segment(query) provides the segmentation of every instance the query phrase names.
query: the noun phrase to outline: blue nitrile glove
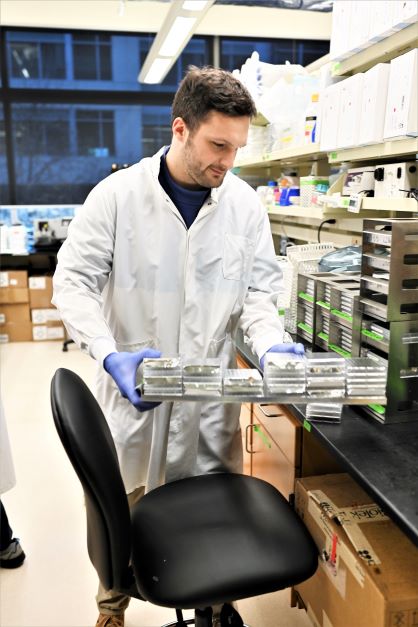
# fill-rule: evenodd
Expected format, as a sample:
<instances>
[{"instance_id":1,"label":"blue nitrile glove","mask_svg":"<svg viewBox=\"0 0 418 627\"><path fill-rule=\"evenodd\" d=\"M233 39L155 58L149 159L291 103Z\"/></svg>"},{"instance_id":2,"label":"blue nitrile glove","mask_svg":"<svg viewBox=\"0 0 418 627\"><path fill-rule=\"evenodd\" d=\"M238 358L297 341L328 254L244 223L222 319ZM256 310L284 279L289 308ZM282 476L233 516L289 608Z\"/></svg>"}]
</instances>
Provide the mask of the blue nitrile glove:
<instances>
[{"instance_id":1,"label":"blue nitrile glove","mask_svg":"<svg viewBox=\"0 0 418 627\"><path fill-rule=\"evenodd\" d=\"M260 361L260 365L263 371L264 369L264 362L265 358L268 353L292 353L298 355L303 355L305 351L303 344L299 343L283 343L272 346L261 358Z\"/></svg>"},{"instance_id":2,"label":"blue nitrile glove","mask_svg":"<svg viewBox=\"0 0 418 627\"><path fill-rule=\"evenodd\" d=\"M161 352L150 348L146 348L138 352L115 352L108 355L104 360L103 364L104 368L112 377L116 383L123 397L128 399L134 405L138 411L142 412L147 411L161 404L161 403L146 402L141 399L141 396L135 388L136 380L136 373L137 369L144 359L150 357L155 358L161 356Z\"/></svg>"}]
</instances>

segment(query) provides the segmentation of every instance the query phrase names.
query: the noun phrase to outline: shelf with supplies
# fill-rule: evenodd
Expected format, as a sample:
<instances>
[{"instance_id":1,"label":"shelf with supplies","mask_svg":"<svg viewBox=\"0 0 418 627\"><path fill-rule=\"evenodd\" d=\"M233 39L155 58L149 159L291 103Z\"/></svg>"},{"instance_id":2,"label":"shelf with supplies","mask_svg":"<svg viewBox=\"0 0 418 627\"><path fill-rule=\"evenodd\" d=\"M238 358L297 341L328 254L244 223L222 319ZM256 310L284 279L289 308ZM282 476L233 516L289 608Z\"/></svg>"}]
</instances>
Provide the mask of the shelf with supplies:
<instances>
[{"instance_id":1,"label":"shelf with supplies","mask_svg":"<svg viewBox=\"0 0 418 627\"><path fill-rule=\"evenodd\" d=\"M340 218L365 217L376 215L376 212L382 212L386 214L389 212L399 212L418 213L418 202L413 198L373 198L365 197L363 198L360 212L356 213L350 211L348 207L349 203L349 197L341 197L336 204L331 201L328 203L325 202L321 205L312 205L307 207L298 205L281 206L279 205L270 205L267 209L269 216L277 216L307 218L320 220L332 217Z\"/></svg>"},{"instance_id":2,"label":"shelf with supplies","mask_svg":"<svg viewBox=\"0 0 418 627\"><path fill-rule=\"evenodd\" d=\"M237 160L233 167L240 168L249 167L253 168L267 166L272 163L281 161L286 162L296 161L300 162L307 161L314 161L320 158L326 159L328 154L320 150L318 144L310 144L312 145L307 145L292 147L280 150L269 152L260 155Z\"/></svg>"},{"instance_id":3,"label":"shelf with supplies","mask_svg":"<svg viewBox=\"0 0 418 627\"><path fill-rule=\"evenodd\" d=\"M378 63L387 62L400 55L405 53L418 46L418 23L415 23L395 33L359 52L354 54L348 58L338 62L335 62L332 70L334 76L343 76L358 72L363 72L369 69L374 65Z\"/></svg>"},{"instance_id":4,"label":"shelf with supplies","mask_svg":"<svg viewBox=\"0 0 418 627\"><path fill-rule=\"evenodd\" d=\"M273 163L278 162L292 162L315 161L319 159L328 159L329 165L338 164L344 162L352 162L372 160L384 160L390 158L396 158L409 155L414 157L418 152L418 138L414 137L408 137L406 138L363 146L357 146L345 149L339 149L329 152L320 151L318 144L313 144L309 146L300 146L272 152L267 152L262 155L240 160L238 159L234 165L235 168L252 168L267 167Z\"/></svg>"},{"instance_id":5,"label":"shelf with supplies","mask_svg":"<svg viewBox=\"0 0 418 627\"><path fill-rule=\"evenodd\" d=\"M381 160L390 158L394 158L411 155L412 156L418 154L418 138L414 137L401 139L363 146L357 146L346 149L338 149L329 153L328 158L330 164L338 164L343 162L375 160Z\"/></svg>"}]
</instances>

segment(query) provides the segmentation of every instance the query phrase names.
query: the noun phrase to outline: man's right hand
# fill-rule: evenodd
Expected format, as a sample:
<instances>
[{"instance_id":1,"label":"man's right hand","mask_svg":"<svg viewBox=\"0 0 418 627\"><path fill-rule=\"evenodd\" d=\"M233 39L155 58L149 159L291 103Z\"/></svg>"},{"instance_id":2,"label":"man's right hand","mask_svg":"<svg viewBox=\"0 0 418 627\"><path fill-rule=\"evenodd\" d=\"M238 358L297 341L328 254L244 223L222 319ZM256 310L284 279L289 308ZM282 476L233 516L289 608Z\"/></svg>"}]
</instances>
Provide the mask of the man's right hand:
<instances>
[{"instance_id":1,"label":"man's right hand","mask_svg":"<svg viewBox=\"0 0 418 627\"><path fill-rule=\"evenodd\" d=\"M139 392L135 389L136 381L136 373L139 366L142 362L144 358L157 358L161 356L161 352L150 348L146 348L138 352L117 352L109 354L104 360L103 364L104 368L112 377L116 383L123 397L127 399L141 412L147 411L161 404L162 403L152 403L143 401Z\"/></svg>"}]
</instances>

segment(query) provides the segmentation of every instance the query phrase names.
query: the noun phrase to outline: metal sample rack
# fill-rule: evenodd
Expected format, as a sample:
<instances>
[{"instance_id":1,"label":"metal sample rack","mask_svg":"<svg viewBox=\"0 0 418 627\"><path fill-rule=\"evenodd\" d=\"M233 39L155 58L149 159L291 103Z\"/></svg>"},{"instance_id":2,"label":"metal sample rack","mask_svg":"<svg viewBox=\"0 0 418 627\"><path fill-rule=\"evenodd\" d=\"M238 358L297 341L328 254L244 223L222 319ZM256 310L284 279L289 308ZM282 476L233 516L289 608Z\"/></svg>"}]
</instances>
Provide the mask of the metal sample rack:
<instances>
[{"instance_id":1,"label":"metal sample rack","mask_svg":"<svg viewBox=\"0 0 418 627\"><path fill-rule=\"evenodd\" d=\"M418 420L418 220L406 219L372 219L364 221L360 299L362 318L360 342L361 346L361 355L373 358L386 363L388 372L386 396L388 402L381 404L377 403L367 404L365 409L369 415L384 423L402 422Z\"/></svg>"}]
</instances>

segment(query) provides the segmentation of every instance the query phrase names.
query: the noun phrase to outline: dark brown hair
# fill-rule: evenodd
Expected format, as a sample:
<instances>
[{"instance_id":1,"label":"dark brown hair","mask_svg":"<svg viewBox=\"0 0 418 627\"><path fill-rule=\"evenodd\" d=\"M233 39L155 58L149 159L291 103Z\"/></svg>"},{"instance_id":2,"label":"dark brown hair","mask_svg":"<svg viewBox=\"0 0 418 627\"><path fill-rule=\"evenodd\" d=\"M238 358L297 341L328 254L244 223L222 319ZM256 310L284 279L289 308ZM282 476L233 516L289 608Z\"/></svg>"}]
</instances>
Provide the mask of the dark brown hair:
<instances>
[{"instance_id":1,"label":"dark brown hair","mask_svg":"<svg viewBox=\"0 0 418 627\"><path fill-rule=\"evenodd\" d=\"M174 97L172 108L172 121L178 117L182 117L191 132L195 130L211 111L216 111L233 117L244 116L254 117L256 113L256 108L253 100L249 92L240 80L234 77L231 73L224 70L207 66L201 68L190 66L185 76L182 80Z\"/></svg>"}]
</instances>

